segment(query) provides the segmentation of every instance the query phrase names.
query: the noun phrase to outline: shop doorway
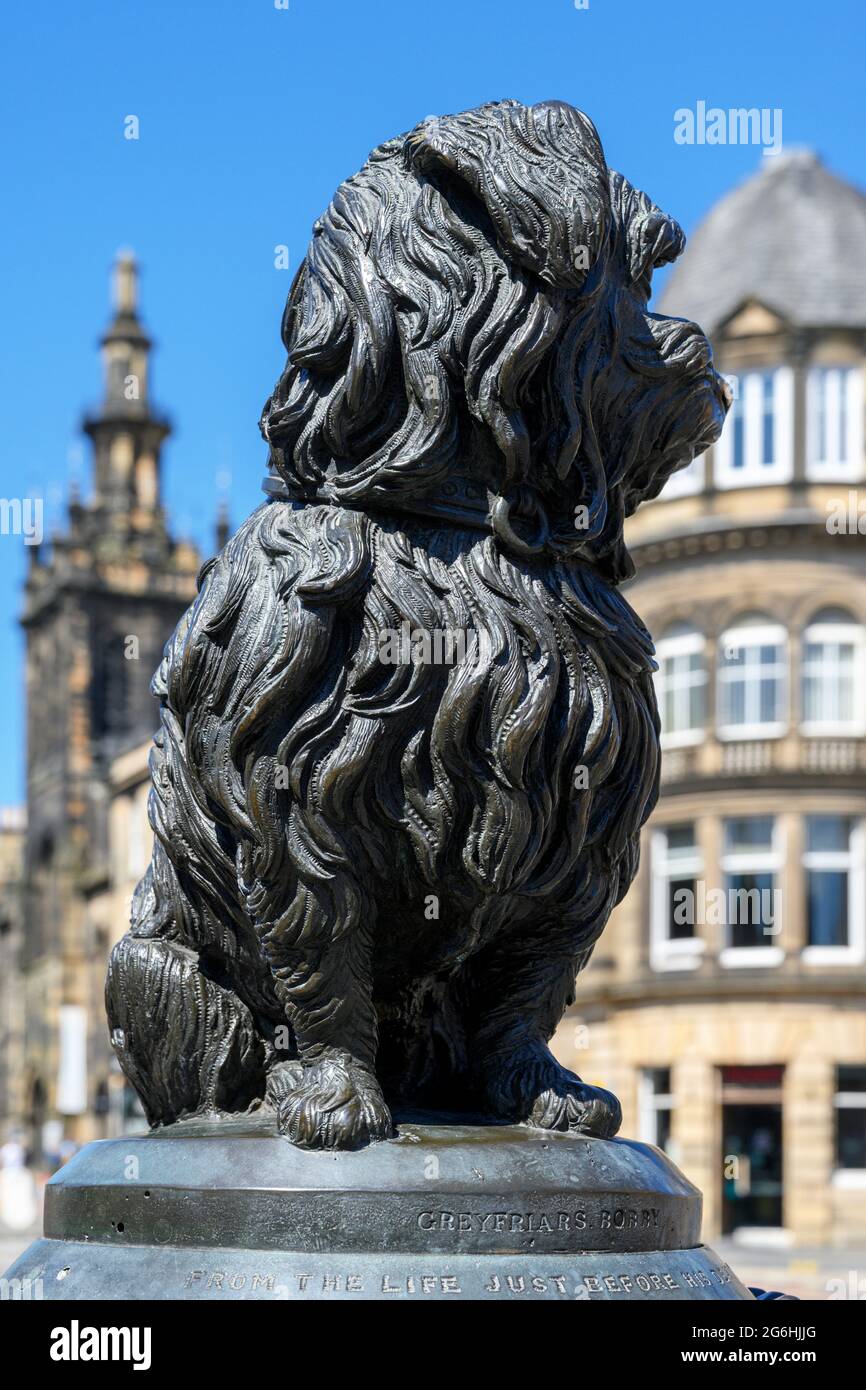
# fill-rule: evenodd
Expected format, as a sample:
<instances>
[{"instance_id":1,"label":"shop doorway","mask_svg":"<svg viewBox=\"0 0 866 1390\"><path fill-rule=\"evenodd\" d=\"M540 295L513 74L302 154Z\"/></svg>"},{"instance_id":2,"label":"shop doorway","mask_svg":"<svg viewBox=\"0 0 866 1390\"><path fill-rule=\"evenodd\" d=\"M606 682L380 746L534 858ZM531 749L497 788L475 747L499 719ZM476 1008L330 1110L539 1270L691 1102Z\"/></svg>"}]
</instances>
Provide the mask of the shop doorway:
<instances>
[{"instance_id":1,"label":"shop doorway","mask_svg":"<svg viewBox=\"0 0 866 1390\"><path fill-rule=\"evenodd\" d=\"M783 1220L782 1066L766 1067L727 1067L722 1069L722 1164L723 1180L722 1231L727 1235L743 1228L781 1229Z\"/></svg>"}]
</instances>

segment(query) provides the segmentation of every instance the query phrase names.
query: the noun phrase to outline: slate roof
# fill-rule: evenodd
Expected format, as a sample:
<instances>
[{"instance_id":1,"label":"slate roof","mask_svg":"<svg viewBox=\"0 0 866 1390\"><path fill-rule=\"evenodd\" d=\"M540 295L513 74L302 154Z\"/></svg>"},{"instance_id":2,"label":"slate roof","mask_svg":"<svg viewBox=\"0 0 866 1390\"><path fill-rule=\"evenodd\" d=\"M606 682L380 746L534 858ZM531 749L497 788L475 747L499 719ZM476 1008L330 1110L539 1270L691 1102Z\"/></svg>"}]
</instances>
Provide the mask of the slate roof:
<instances>
[{"instance_id":1,"label":"slate roof","mask_svg":"<svg viewBox=\"0 0 866 1390\"><path fill-rule=\"evenodd\" d=\"M699 226L665 286L658 305L661 312L693 319L710 335L747 299L756 299L797 327L866 326L866 195L828 171L812 151L794 150L763 158L761 171L720 200Z\"/></svg>"}]
</instances>

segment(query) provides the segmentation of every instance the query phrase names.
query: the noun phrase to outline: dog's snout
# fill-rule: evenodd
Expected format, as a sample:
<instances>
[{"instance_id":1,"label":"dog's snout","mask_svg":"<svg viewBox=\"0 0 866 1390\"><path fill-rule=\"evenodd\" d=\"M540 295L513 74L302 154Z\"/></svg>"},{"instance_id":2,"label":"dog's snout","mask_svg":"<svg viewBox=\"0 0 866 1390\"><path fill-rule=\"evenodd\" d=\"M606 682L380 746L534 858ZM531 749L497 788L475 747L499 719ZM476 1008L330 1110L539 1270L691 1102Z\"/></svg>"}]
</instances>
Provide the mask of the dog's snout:
<instances>
[{"instance_id":1,"label":"dog's snout","mask_svg":"<svg viewBox=\"0 0 866 1390\"><path fill-rule=\"evenodd\" d=\"M730 381L716 370L710 362L708 376L713 395L718 406L720 417L722 421L728 413L734 400L734 396Z\"/></svg>"}]
</instances>

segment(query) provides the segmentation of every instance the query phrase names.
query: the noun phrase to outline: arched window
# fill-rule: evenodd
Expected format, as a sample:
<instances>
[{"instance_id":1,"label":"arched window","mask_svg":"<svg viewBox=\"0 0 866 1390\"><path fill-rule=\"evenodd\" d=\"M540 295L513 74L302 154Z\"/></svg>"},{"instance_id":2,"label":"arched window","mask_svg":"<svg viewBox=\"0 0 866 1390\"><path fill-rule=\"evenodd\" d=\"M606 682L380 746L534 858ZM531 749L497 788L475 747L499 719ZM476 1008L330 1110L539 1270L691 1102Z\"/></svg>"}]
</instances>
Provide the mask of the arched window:
<instances>
[{"instance_id":1,"label":"arched window","mask_svg":"<svg viewBox=\"0 0 866 1390\"><path fill-rule=\"evenodd\" d=\"M787 720L787 634L783 626L760 614L744 615L721 635L719 646L718 673L718 735L724 739L767 738L781 735L785 731Z\"/></svg>"},{"instance_id":2,"label":"arched window","mask_svg":"<svg viewBox=\"0 0 866 1390\"><path fill-rule=\"evenodd\" d=\"M658 644L657 655L659 669L656 675L656 690L661 720L663 746L699 742L704 733L706 706L705 697L707 675L705 657L705 638L695 628L683 623L669 627Z\"/></svg>"},{"instance_id":3,"label":"arched window","mask_svg":"<svg viewBox=\"0 0 866 1390\"><path fill-rule=\"evenodd\" d=\"M846 610L828 607L813 617L803 633L801 671L802 699L802 731L805 735L863 734L866 689L864 629Z\"/></svg>"}]
</instances>

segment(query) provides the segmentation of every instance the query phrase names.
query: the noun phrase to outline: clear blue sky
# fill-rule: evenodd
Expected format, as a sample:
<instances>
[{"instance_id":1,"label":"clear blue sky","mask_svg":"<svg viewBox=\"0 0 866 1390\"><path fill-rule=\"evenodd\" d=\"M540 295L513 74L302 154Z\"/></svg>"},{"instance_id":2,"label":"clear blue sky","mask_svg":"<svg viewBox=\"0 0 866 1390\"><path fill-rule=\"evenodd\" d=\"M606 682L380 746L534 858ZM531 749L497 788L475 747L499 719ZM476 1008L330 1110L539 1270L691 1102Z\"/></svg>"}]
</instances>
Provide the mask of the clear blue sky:
<instances>
[{"instance_id":1,"label":"clear blue sky","mask_svg":"<svg viewBox=\"0 0 866 1390\"><path fill-rule=\"evenodd\" d=\"M784 144L812 145L840 175L866 183L863 151L866 6L859 0L728 0L714 7L689 0L594 0L582 11L570 0L294 0L282 11L270 0L70 0L58 5L9 0L0 25L0 176L5 212L0 228L1 327L0 336L0 497L44 494L48 518L57 520L71 475L87 484L89 459L77 430L83 406L99 397L96 340L107 319L107 270L117 248L131 244L143 262L143 316L158 343L153 394L177 425L165 455L165 492L176 526L209 548L217 472L231 470L231 511L235 525L258 501L264 454L255 421L282 364L278 322L292 273L274 269L274 245L287 243L294 266L304 253L312 223L341 179L355 171L373 146L431 114L458 110L495 98L563 98L589 112L599 129L609 159L690 229L730 186L755 170L762 156L753 146L680 146L673 141L674 111L703 100L710 106L782 108ZM21 641L16 627L26 550L20 537L0 537L0 654L4 690L0 748L0 804L21 800L23 760ZM140 119L140 140L123 139L124 117Z\"/></svg>"}]
</instances>

